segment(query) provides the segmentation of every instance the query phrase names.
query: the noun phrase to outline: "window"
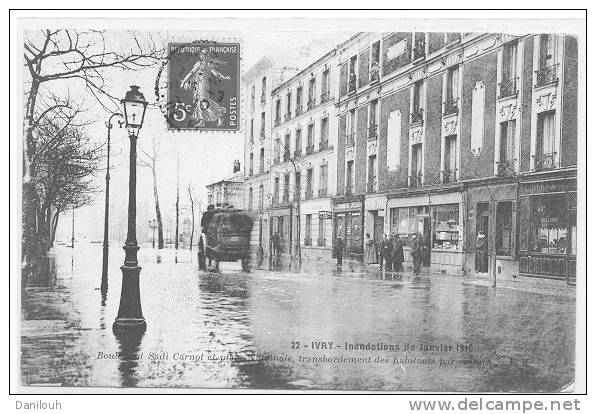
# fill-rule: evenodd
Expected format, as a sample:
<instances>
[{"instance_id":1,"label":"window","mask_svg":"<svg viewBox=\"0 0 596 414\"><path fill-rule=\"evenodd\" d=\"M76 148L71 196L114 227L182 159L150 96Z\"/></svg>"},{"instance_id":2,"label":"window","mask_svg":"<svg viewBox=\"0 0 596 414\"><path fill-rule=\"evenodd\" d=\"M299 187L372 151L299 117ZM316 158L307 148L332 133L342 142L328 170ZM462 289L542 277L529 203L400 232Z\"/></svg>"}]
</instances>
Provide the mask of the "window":
<instances>
[{"instance_id":1,"label":"window","mask_svg":"<svg viewBox=\"0 0 596 414\"><path fill-rule=\"evenodd\" d=\"M289 201L290 183L290 174L288 173L286 174L284 174L284 202L288 202Z\"/></svg>"},{"instance_id":2,"label":"window","mask_svg":"<svg viewBox=\"0 0 596 414\"><path fill-rule=\"evenodd\" d=\"M498 167L498 172L500 176L504 176L509 175L515 172L515 148L516 126L516 119L500 123L500 149Z\"/></svg>"},{"instance_id":3,"label":"window","mask_svg":"<svg viewBox=\"0 0 596 414\"><path fill-rule=\"evenodd\" d=\"M413 57L414 60L421 58L425 56L425 33L421 32L416 32L414 36L414 40Z\"/></svg>"},{"instance_id":4,"label":"window","mask_svg":"<svg viewBox=\"0 0 596 414\"><path fill-rule=\"evenodd\" d=\"M262 79L261 92L261 103L265 103L266 101L266 97L267 81L266 77L263 77Z\"/></svg>"},{"instance_id":5,"label":"window","mask_svg":"<svg viewBox=\"0 0 596 414\"><path fill-rule=\"evenodd\" d=\"M290 152L290 134L286 134L285 137L283 152L283 156L284 162L289 160Z\"/></svg>"},{"instance_id":6,"label":"window","mask_svg":"<svg viewBox=\"0 0 596 414\"><path fill-rule=\"evenodd\" d=\"M251 210L253 209L253 189L251 186L249 190L248 203L248 209Z\"/></svg>"},{"instance_id":7,"label":"window","mask_svg":"<svg viewBox=\"0 0 596 414\"><path fill-rule=\"evenodd\" d=\"M355 128L356 114L355 109L353 109L348 112L348 118L346 128L346 144L347 146L354 145L355 141Z\"/></svg>"},{"instance_id":8,"label":"window","mask_svg":"<svg viewBox=\"0 0 596 414\"><path fill-rule=\"evenodd\" d=\"M255 85L252 85L251 90L251 96L250 107L251 111L254 111L255 105Z\"/></svg>"},{"instance_id":9,"label":"window","mask_svg":"<svg viewBox=\"0 0 596 414\"><path fill-rule=\"evenodd\" d=\"M259 208L261 211L264 207L264 187L262 183L259 188Z\"/></svg>"},{"instance_id":10,"label":"window","mask_svg":"<svg viewBox=\"0 0 596 414\"><path fill-rule=\"evenodd\" d=\"M323 197L327 196L328 178L328 165L329 164L325 163L320 166L319 187L319 197Z\"/></svg>"},{"instance_id":11,"label":"window","mask_svg":"<svg viewBox=\"0 0 596 414\"><path fill-rule=\"evenodd\" d=\"M308 147L312 147L314 144L314 123L313 125L312 123L308 125L307 130L307 145Z\"/></svg>"},{"instance_id":12,"label":"window","mask_svg":"<svg viewBox=\"0 0 596 414\"><path fill-rule=\"evenodd\" d=\"M259 160L259 172L262 173L264 172L265 161L264 156L264 148L262 148L260 149Z\"/></svg>"},{"instance_id":13,"label":"window","mask_svg":"<svg viewBox=\"0 0 596 414\"><path fill-rule=\"evenodd\" d=\"M316 93L315 87L316 83L316 79L317 78L313 77L309 80L308 95L308 109L312 109L315 105L316 99L315 93Z\"/></svg>"},{"instance_id":14,"label":"window","mask_svg":"<svg viewBox=\"0 0 596 414\"><path fill-rule=\"evenodd\" d=\"M348 88L348 93L357 91L356 90L357 72L357 55L353 55L349 62L349 67Z\"/></svg>"},{"instance_id":15,"label":"window","mask_svg":"<svg viewBox=\"0 0 596 414\"><path fill-rule=\"evenodd\" d=\"M420 206L418 207L392 208L390 211L390 230L391 234L397 234L398 238L405 244L411 247L413 242L411 236L414 234L424 235L424 219L428 217L428 206Z\"/></svg>"},{"instance_id":16,"label":"window","mask_svg":"<svg viewBox=\"0 0 596 414\"><path fill-rule=\"evenodd\" d=\"M262 112L261 115L261 120L260 133L260 137L261 139L265 138L265 119L266 121L265 115L266 117L265 112Z\"/></svg>"},{"instance_id":17,"label":"window","mask_svg":"<svg viewBox=\"0 0 596 414\"><path fill-rule=\"evenodd\" d=\"M422 96L422 81L418 81L413 84L412 89L411 115L411 124L420 123L423 121Z\"/></svg>"},{"instance_id":18,"label":"window","mask_svg":"<svg viewBox=\"0 0 596 414\"><path fill-rule=\"evenodd\" d=\"M346 195L348 195L353 194L354 190L354 161L352 160L347 162L346 175Z\"/></svg>"},{"instance_id":19,"label":"window","mask_svg":"<svg viewBox=\"0 0 596 414\"><path fill-rule=\"evenodd\" d=\"M513 237L512 224L512 201L507 202L500 202L497 204L496 217L496 233L495 246L497 255L506 256L511 256L512 254Z\"/></svg>"},{"instance_id":20,"label":"window","mask_svg":"<svg viewBox=\"0 0 596 414\"><path fill-rule=\"evenodd\" d=\"M540 45L539 68L542 69L554 65L556 62L556 39L555 35L549 34L540 34Z\"/></svg>"},{"instance_id":21,"label":"window","mask_svg":"<svg viewBox=\"0 0 596 414\"><path fill-rule=\"evenodd\" d=\"M250 123L250 142L253 143L254 141L254 118L251 118Z\"/></svg>"},{"instance_id":22,"label":"window","mask_svg":"<svg viewBox=\"0 0 596 414\"><path fill-rule=\"evenodd\" d=\"M565 194L549 194L551 195L533 196L531 202L531 215L530 246L532 252L551 254L565 254L567 246L567 206Z\"/></svg>"},{"instance_id":23,"label":"window","mask_svg":"<svg viewBox=\"0 0 596 414\"><path fill-rule=\"evenodd\" d=\"M296 94L296 114L297 116L301 114L302 112L302 104L303 94L303 90L302 86L298 86Z\"/></svg>"},{"instance_id":24,"label":"window","mask_svg":"<svg viewBox=\"0 0 596 414\"><path fill-rule=\"evenodd\" d=\"M321 142L327 143L329 132L329 125L328 118L326 117L321 119Z\"/></svg>"},{"instance_id":25,"label":"window","mask_svg":"<svg viewBox=\"0 0 596 414\"><path fill-rule=\"evenodd\" d=\"M380 77L380 40L372 44L371 50L370 71L370 78L372 83L379 81Z\"/></svg>"},{"instance_id":26,"label":"window","mask_svg":"<svg viewBox=\"0 0 596 414\"><path fill-rule=\"evenodd\" d=\"M376 192L377 179L376 175L377 165L377 160L376 155L371 155L369 156L368 165L368 174L367 191L370 192Z\"/></svg>"},{"instance_id":27,"label":"window","mask_svg":"<svg viewBox=\"0 0 596 414\"><path fill-rule=\"evenodd\" d=\"M456 181L457 175L457 135L451 135L446 137L445 138L445 146L444 163L443 178L443 182L447 183L449 182Z\"/></svg>"},{"instance_id":28,"label":"window","mask_svg":"<svg viewBox=\"0 0 596 414\"><path fill-rule=\"evenodd\" d=\"M502 58L502 68L501 77L502 81L506 81L515 78L517 74L517 42L509 42L503 47Z\"/></svg>"},{"instance_id":29,"label":"window","mask_svg":"<svg viewBox=\"0 0 596 414\"><path fill-rule=\"evenodd\" d=\"M551 111L548 111L538 114L537 125L537 137L535 163L535 169L538 170L551 169L556 167L555 125L555 110Z\"/></svg>"},{"instance_id":30,"label":"window","mask_svg":"<svg viewBox=\"0 0 596 414\"><path fill-rule=\"evenodd\" d=\"M458 99L459 91L459 66L454 66L449 68L447 72L447 83L446 96L448 101L455 101Z\"/></svg>"},{"instance_id":31,"label":"window","mask_svg":"<svg viewBox=\"0 0 596 414\"><path fill-rule=\"evenodd\" d=\"M292 93L290 92L288 92L286 102L286 120L291 118L291 105Z\"/></svg>"},{"instance_id":32,"label":"window","mask_svg":"<svg viewBox=\"0 0 596 414\"><path fill-rule=\"evenodd\" d=\"M276 100L275 111L275 124L276 126L280 124L281 122L281 101L279 98Z\"/></svg>"},{"instance_id":33,"label":"window","mask_svg":"<svg viewBox=\"0 0 596 414\"><path fill-rule=\"evenodd\" d=\"M412 146L411 173L410 185L414 186L421 185L422 173L422 144L416 144Z\"/></svg>"},{"instance_id":34,"label":"window","mask_svg":"<svg viewBox=\"0 0 596 414\"><path fill-rule=\"evenodd\" d=\"M249 175L253 176L253 162L254 156L252 152L251 151L249 158Z\"/></svg>"},{"instance_id":35,"label":"window","mask_svg":"<svg viewBox=\"0 0 596 414\"><path fill-rule=\"evenodd\" d=\"M294 184L296 194L300 197L301 191L302 190L301 183L301 173L300 171L296 171L295 174L295 186Z\"/></svg>"},{"instance_id":36,"label":"window","mask_svg":"<svg viewBox=\"0 0 596 414\"><path fill-rule=\"evenodd\" d=\"M312 220L312 215L310 214L306 214L305 221L305 245L310 245L310 243L308 244L306 244L306 238L311 239L311 234L312 234L311 230Z\"/></svg>"},{"instance_id":37,"label":"window","mask_svg":"<svg viewBox=\"0 0 596 414\"><path fill-rule=\"evenodd\" d=\"M313 186L313 170L314 169L311 168L307 169L307 176L305 199L310 199L312 198Z\"/></svg>"},{"instance_id":38,"label":"window","mask_svg":"<svg viewBox=\"0 0 596 414\"><path fill-rule=\"evenodd\" d=\"M322 87L321 98L321 103L323 103L329 100L330 88L330 84L329 69L325 69L322 76L322 82L321 89Z\"/></svg>"},{"instance_id":39,"label":"window","mask_svg":"<svg viewBox=\"0 0 596 414\"><path fill-rule=\"evenodd\" d=\"M372 100L369 106L368 119L368 137L369 139L377 137L377 131L378 129L377 120L378 100L374 99L376 100Z\"/></svg>"},{"instance_id":40,"label":"window","mask_svg":"<svg viewBox=\"0 0 596 414\"><path fill-rule=\"evenodd\" d=\"M318 246L325 246L326 244L326 219L319 216L318 225Z\"/></svg>"},{"instance_id":41,"label":"window","mask_svg":"<svg viewBox=\"0 0 596 414\"><path fill-rule=\"evenodd\" d=\"M274 182L274 195L273 193L274 200L275 202L279 201L280 186L280 182L279 177L275 177Z\"/></svg>"},{"instance_id":42,"label":"window","mask_svg":"<svg viewBox=\"0 0 596 414\"><path fill-rule=\"evenodd\" d=\"M301 129L297 129L296 131L295 144L295 157L299 157L301 154L302 147L301 134Z\"/></svg>"},{"instance_id":43,"label":"window","mask_svg":"<svg viewBox=\"0 0 596 414\"><path fill-rule=\"evenodd\" d=\"M449 204L447 205L432 206L434 227L433 236L433 249L452 250L457 250L459 243L459 204Z\"/></svg>"}]
</instances>

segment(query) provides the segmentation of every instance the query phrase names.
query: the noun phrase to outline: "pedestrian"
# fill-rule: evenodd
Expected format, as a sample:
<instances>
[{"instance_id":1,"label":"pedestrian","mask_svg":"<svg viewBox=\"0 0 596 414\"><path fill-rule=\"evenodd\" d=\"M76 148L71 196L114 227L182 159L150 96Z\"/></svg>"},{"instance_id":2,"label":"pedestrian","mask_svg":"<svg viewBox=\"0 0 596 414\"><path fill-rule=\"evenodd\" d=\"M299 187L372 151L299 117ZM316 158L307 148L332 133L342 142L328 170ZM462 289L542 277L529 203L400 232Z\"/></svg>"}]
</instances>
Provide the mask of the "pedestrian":
<instances>
[{"instance_id":1,"label":"pedestrian","mask_svg":"<svg viewBox=\"0 0 596 414\"><path fill-rule=\"evenodd\" d=\"M277 232L274 232L274 233L272 237L272 241L273 255L276 256L280 254L281 253L280 238L280 237Z\"/></svg>"},{"instance_id":2,"label":"pedestrian","mask_svg":"<svg viewBox=\"0 0 596 414\"><path fill-rule=\"evenodd\" d=\"M257 269L261 269L262 267L263 259L264 255L264 251L261 243L259 246L256 253L257 259Z\"/></svg>"},{"instance_id":3,"label":"pedestrian","mask_svg":"<svg viewBox=\"0 0 596 414\"><path fill-rule=\"evenodd\" d=\"M396 271L403 271L403 264L404 260L403 247L402 243L397 234L394 237L393 249L392 253L393 259L393 269Z\"/></svg>"},{"instance_id":4,"label":"pedestrian","mask_svg":"<svg viewBox=\"0 0 596 414\"><path fill-rule=\"evenodd\" d=\"M475 260L475 272L487 272L488 270L487 258L486 237L484 232L480 231L477 236L475 247L475 253L476 251Z\"/></svg>"},{"instance_id":5,"label":"pedestrian","mask_svg":"<svg viewBox=\"0 0 596 414\"><path fill-rule=\"evenodd\" d=\"M365 263L368 264L372 264L377 262L377 257L376 246L374 241L371 237L369 233L366 234L365 249Z\"/></svg>"},{"instance_id":6,"label":"pedestrian","mask_svg":"<svg viewBox=\"0 0 596 414\"><path fill-rule=\"evenodd\" d=\"M336 242L335 248L335 252L337 260L337 266L342 266L343 262L342 263L344 245L341 237L337 237Z\"/></svg>"},{"instance_id":7,"label":"pedestrian","mask_svg":"<svg viewBox=\"0 0 596 414\"><path fill-rule=\"evenodd\" d=\"M419 276L423 258L423 250L421 238L417 234L413 234L413 244L411 252L414 268L414 274Z\"/></svg>"},{"instance_id":8,"label":"pedestrian","mask_svg":"<svg viewBox=\"0 0 596 414\"><path fill-rule=\"evenodd\" d=\"M380 270L383 270L383 262L385 262L385 271L392 271L392 259L391 255L392 249L392 244L387 235L388 234L383 234L383 240L381 244L380 265Z\"/></svg>"}]
</instances>

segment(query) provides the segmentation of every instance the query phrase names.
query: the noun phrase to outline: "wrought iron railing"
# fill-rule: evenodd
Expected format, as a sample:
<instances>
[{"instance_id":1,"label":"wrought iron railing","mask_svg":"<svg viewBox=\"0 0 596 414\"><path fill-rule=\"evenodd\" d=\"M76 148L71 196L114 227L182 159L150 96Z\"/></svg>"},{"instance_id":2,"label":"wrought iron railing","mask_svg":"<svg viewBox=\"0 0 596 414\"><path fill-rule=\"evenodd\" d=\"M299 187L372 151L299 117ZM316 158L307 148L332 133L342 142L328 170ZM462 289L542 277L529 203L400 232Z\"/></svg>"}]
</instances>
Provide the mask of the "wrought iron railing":
<instances>
[{"instance_id":1,"label":"wrought iron railing","mask_svg":"<svg viewBox=\"0 0 596 414\"><path fill-rule=\"evenodd\" d=\"M301 149L296 149L294 152L294 158L298 158L302 156L302 149L300 148Z\"/></svg>"},{"instance_id":2,"label":"wrought iron railing","mask_svg":"<svg viewBox=\"0 0 596 414\"><path fill-rule=\"evenodd\" d=\"M370 82L373 83L379 82L380 78L380 68L378 62L374 62L370 70Z\"/></svg>"},{"instance_id":3,"label":"wrought iron railing","mask_svg":"<svg viewBox=\"0 0 596 414\"><path fill-rule=\"evenodd\" d=\"M323 151L327 149L329 149L329 141L325 138L321 137L321 141L319 141L319 151Z\"/></svg>"},{"instance_id":4,"label":"wrought iron railing","mask_svg":"<svg viewBox=\"0 0 596 414\"><path fill-rule=\"evenodd\" d=\"M349 133L347 134L346 135L346 146L353 146L355 143L355 134L353 133Z\"/></svg>"},{"instance_id":5,"label":"wrought iron railing","mask_svg":"<svg viewBox=\"0 0 596 414\"><path fill-rule=\"evenodd\" d=\"M260 139L265 139L265 130L263 127L260 131Z\"/></svg>"},{"instance_id":6,"label":"wrought iron railing","mask_svg":"<svg viewBox=\"0 0 596 414\"><path fill-rule=\"evenodd\" d=\"M260 100L261 104L265 104L266 102L266 94L262 94L261 98Z\"/></svg>"},{"instance_id":7,"label":"wrought iron railing","mask_svg":"<svg viewBox=\"0 0 596 414\"><path fill-rule=\"evenodd\" d=\"M275 156L273 160L274 165L280 164L281 162L280 155L278 154L276 155Z\"/></svg>"},{"instance_id":8,"label":"wrought iron railing","mask_svg":"<svg viewBox=\"0 0 596 414\"><path fill-rule=\"evenodd\" d=\"M408 176L408 186L411 187L417 187L422 186L422 173L418 173L417 175L412 175Z\"/></svg>"},{"instance_id":9,"label":"wrought iron railing","mask_svg":"<svg viewBox=\"0 0 596 414\"><path fill-rule=\"evenodd\" d=\"M558 63L550 66L542 68L536 71L536 87L539 87L559 82L557 74L558 70Z\"/></svg>"},{"instance_id":10,"label":"wrought iron railing","mask_svg":"<svg viewBox=\"0 0 596 414\"><path fill-rule=\"evenodd\" d=\"M453 114L457 114L459 110L459 98L451 98L453 99L446 100L444 103L444 111L443 115L446 116Z\"/></svg>"},{"instance_id":11,"label":"wrought iron railing","mask_svg":"<svg viewBox=\"0 0 596 414\"><path fill-rule=\"evenodd\" d=\"M288 162L290 159L290 152L289 150L285 150L283 156L283 160L284 162Z\"/></svg>"},{"instance_id":12,"label":"wrought iron railing","mask_svg":"<svg viewBox=\"0 0 596 414\"><path fill-rule=\"evenodd\" d=\"M308 246L307 247L312 245L312 237L310 235L306 235L304 239L304 246Z\"/></svg>"},{"instance_id":13,"label":"wrought iron railing","mask_svg":"<svg viewBox=\"0 0 596 414\"><path fill-rule=\"evenodd\" d=\"M317 240L317 245L318 247L322 247L326 246L326 239L324 238L320 238L320 236Z\"/></svg>"},{"instance_id":14,"label":"wrought iron railing","mask_svg":"<svg viewBox=\"0 0 596 414\"><path fill-rule=\"evenodd\" d=\"M328 196L327 195L327 188L322 188L318 190L318 196L319 198L324 197Z\"/></svg>"},{"instance_id":15,"label":"wrought iron railing","mask_svg":"<svg viewBox=\"0 0 596 414\"><path fill-rule=\"evenodd\" d=\"M425 41L423 40L419 40L415 42L414 51L414 60L416 60L424 57L425 55Z\"/></svg>"},{"instance_id":16,"label":"wrought iron railing","mask_svg":"<svg viewBox=\"0 0 596 414\"><path fill-rule=\"evenodd\" d=\"M284 122L286 122L290 120L291 120L291 113L287 113L285 114L284 115Z\"/></svg>"},{"instance_id":17,"label":"wrought iron railing","mask_svg":"<svg viewBox=\"0 0 596 414\"><path fill-rule=\"evenodd\" d=\"M315 108L316 104L314 97L313 99L309 100L307 104L307 110L311 110Z\"/></svg>"},{"instance_id":18,"label":"wrought iron railing","mask_svg":"<svg viewBox=\"0 0 596 414\"><path fill-rule=\"evenodd\" d=\"M556 158L557 152L548 153L534 156L535 161L534 168L537 171L551 170L556 168Z\"/></svg>"},{"instance_id":19,"label":"wrought iron railing","mask_svg":"<svg viewBox=\"0 0 596 414\"><path fill-rule=\"evenodd\" d=\"M306 155L310 155L314 153L314 145L308 145L306 148Z\"/></svg>"},{"instance_id":20,"label":"wrought iron railing","mask_svg":"<svg viewBox=\"0 0 596 414\"><path fill-rule=\"evenodd\" d=\"M346 187L345 191L345 195L348 196L352 196L354 193L354 188L353 190L352 184L348 184Z\"/></svg>"},{"instance_id":21,"label":"wrought iron railing","mask_svg":"<svg viewBox=\"0 0 596 414\"><path fill-rule=\"evenodd\" d=\"M330 91L323 91L320 98L321 99L321 103L323 103L327 102L331 100L330 93Z\"/></svg>"},{"instance_id":22,"label":"wrought iron railing","mask_svg":"<svg viewBox=\"0 0 596 414\"><path fill-rule=\"evenodd\" d=\"M376 180L372 180L372 181L367 182L367 193L376 193L377 191L377 185Z\"/></svg>"},{"instance_id":23,"label":"wrought iron railing","mask_svg":"<svg viewBox=\"0 0 596 414\"><path fill-rule=\"evenodd\" d=\"M453 169L445 168L442 172L441 170L442 182L445 183L456 182L457 180L457 169Z\"/></svg>"},{"instance_id":24,"label":"wrought iron railing","mask_svg":"<svg viewBox=\"0 0 596 414\"><path fill-rule=\"evenodd\" d=\"M276 127L280 125L281 123L281 119L278 117L277 116L274 120L274 127Z\"/></svg>"},{"instance_id":25,"label":"wrought iron railing","mask_svg":"<svg viewBox=\"0 0 596 414\"><path fill-rule=\"evenodd\" d=\"M357 78L355 74L353 72L350 76L350 78L348 84L348 93L351 93L356 91L356 82Z\"/></svg>"},{"instance_id":26,"label":"wrought iron railing","mask_svg":"<svg viewBox=\"0 0 596 414\"><path fill-rule=\"evenodd\" d=\"M496 162L497 166L497 175L500 177L508 177L516 175L515 166L515 162L514 158L509 160L504 160L498 161Z\"/></svg>"},{"instance_id":27,"label":"wrought iron railing","mask_svg":"<svg viewBox=\"0 0 596 414\"><path fill-rule=\"evenodd\" d=\"M421 108L417 109L415 109L411 114L411 124L415 124L422 123L424 118L423 113L423 109Z\"/></svg>"},{"instance_id":28,"label":"wrought iron railing","mask_svg":"<svg viewBox=\"0 0 596 414\"><path fill-rule=\"evenodd\" d=\"M368 139L376 139L378 134L378 125L376 124L370 124L368 127L367 136L368 134Z\"/></svg>"},{"instance_id":29,"label":"wrought iron railing","mask_svg":"<svg viewBox=\"0 0 596 414\"><path fill-rule=\"evenodd\" d=\"M282 198L282 202L285 203L289 203L289 201L290 195L288 191L284 191Z\"/></svg>"},{"instance_id":30,"label":"wrought iron railing","mask_svg":"<svg viewBox=\"0 0 596 414\"><path fill-rule=\"evenodd\" d=\"M499 98L503 98L512 96L516 96L518 92L517 89L517 83L518 77L517 77L505 80L503 80L499 85Z\"/></svg>"},{"instance_id":31,"label":"wrought iron railing","mask_svg":"<svg viewBox=\"0 0 596 414\"><path fill-rule=\"evenodd\" d=\"M313 191L312 187L307 187L305 191L305 199L308 200L312 199L313 197Z\"/></svg>"},{"instance_id":32,"label":"wrought iron railing","mask_svg":"<svg viewBox=\"0 0 596 414\"><path fill-rule=\"evenodd\" d=\"M295 116L298 116L302 114L303 112L302 104L301 104L295 108Z\"/></svg>"}]
</instances>

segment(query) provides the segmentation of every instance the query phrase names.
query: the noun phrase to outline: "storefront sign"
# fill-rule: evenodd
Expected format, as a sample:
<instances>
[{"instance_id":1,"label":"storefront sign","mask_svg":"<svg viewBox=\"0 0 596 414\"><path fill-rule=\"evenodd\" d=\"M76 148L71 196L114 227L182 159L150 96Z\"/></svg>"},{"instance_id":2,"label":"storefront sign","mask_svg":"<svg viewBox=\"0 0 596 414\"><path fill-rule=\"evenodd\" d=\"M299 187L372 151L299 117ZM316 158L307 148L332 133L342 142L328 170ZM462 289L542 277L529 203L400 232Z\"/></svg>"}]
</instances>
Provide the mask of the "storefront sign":
<instances>
[{"instance_id":1,"label":"storefront sign","mask_svg":"<svg viewBox=\"0 0 596 414\"><path fill-rule=\"evenodd\" d=\"M319 211L319 219L331 219L332 215L333 214L329 211Z\"/></svg>"}]
</instances>

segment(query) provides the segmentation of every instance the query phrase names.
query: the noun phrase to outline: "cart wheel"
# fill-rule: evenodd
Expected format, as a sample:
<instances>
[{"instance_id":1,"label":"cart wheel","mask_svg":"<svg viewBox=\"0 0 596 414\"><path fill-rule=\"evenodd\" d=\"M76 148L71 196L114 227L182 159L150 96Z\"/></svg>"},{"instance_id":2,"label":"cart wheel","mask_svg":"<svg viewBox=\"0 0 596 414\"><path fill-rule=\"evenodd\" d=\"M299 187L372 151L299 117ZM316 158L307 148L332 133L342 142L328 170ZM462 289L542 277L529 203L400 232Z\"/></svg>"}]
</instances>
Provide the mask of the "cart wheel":
<instances>
[{"instance_id":1,"label":"cart wheel","mask_svg":"<svg viewBox=\"0 0 596 414\"><path fill-rule=\"evenodd\" d=\"M241 260L242 266L242 271L248 273L250 269L249 268L249 259L246 257Z\"/></svg>"}]
</instances>

